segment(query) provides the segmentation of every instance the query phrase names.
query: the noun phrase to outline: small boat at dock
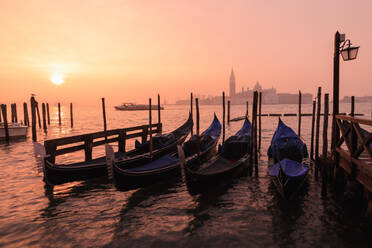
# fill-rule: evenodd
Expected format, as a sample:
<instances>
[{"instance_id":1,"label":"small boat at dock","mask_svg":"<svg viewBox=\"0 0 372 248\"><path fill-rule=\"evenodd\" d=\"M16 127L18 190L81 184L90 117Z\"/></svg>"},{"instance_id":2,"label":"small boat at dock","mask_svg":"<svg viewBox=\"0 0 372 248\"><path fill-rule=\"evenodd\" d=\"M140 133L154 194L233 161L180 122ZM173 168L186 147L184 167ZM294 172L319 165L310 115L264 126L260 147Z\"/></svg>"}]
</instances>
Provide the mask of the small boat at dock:
<instances>
[{"instance_id":1,"label":"small boat at dock","mask_svg":"<svg viewBox=\"0 0 372 248\"><path fill-rule=\"evenodd\" d=\"M291 128L284 124L280 118L279 119L278 125L274 134L268 151L269 163L268 172L279 193L285 198L289 199L297 193L305 181L309 168L309 166L302 163L305 158L308 157L307 147L303 142Z\"/></svg>"},{"instance_id":2,"label":"small boat at dock","mask_svg":"<svg viewBox=\"0 0 372 248\"><path fill-rule=\"evenodd\" d=\"M273 164L276 163L285 158L289 158L290 159L301 163L303 159L308 157L308 154L306 145L297 135L291 128L284 124L284 122L279 118L278 126L272 138L270 146L267 153L272 165Z\"/></svg>"},{"instance_id":3,"label":"small boat at dock","mask_svg":"<svg viewBox=\"0 0 372 248\"><path fill-rule=\"evenodd\" d=\"M27 137L27 133L28 127L23 125L20 123L8 123L9 138L12 139L20 139L25 138ZM0 124L0 141L4 141L6 139L5 128L4 124L2 121Z\"/></svg>"},{"instance_id":4,"label":"small boat at dock","mask_svg":"<svg viewBox=\"0 0 372 248\"><path fill-rule=\"evenodd\" d=\"M104 156L87 161L69 164L62 164L52 163L46 158L43 159L43 164L44 178L47 183L53 185L62 184L67 182L85 180L101 177L107 178L108 174L106 163L106 157ZM157 135L153 137L153 146L152 157L160 157L165 154L169 153L176 149L176 145L184 141L192 128L193 122L190 114L186 122L175 130L167 134ZM150 149L149 140L134 149L124 153L118 151L114 153L114 158L116 163L134 163L139 162L150 156Z\"/></svg>"},{"instance_id":5,"label":"small boat at dock","mask_svg":"<svg viewBox=\"0 0 372 248\"><path fill-rule=\"evenodd\" d=\"M121 189L132 189L152 184L176 175L181 175L180 159L178 153L176 151L164 155L158 158L148 157L145 158L139 162L134 163L123 162L125 163L118 163L114 162L112 165L113 178L116 186ZM196 155L198 151L198 145L200 149L198 156L203 159L207 159L215 154L219 135L214 135L221 132L221 125L216 116L208 128L203 132L199 138L194 135L188 141L183 144L182 148L186 159Z\"/></svg>"},{"instance_id":6,"label":"small boat at dock","mask_svg":"<svg viewBox=\"0 0 372 248\"><path fill-rule=\"evenodd\" d=\"M234 135L228 138L219 148L218 154L207 161L203 161L196 157L186 162L184 168L186 179L190 193L197 193L211 185L215 185L220 180L225 180L234 172L246 164L249 157L250 139L252 128L251 124L247 118L246 118L244 123L240 130Z\"/></svg>"},{"instance_id":7,"label":"small boat at dock","mask_svg":"<svg viewBox=\"0 0 372 248\"><path fill-rule=\"evenodd\" d=\"M121 105L113 107L117 110L122 111L134 111L145 110L149 110L149 105L143 104L128 103L124 103ZM157 110L158 109L158 105L151 105L151 109L153 110ZM165 108L161 106L160 105L160 109L162 110Z\"/></svg>"}]
</instances>

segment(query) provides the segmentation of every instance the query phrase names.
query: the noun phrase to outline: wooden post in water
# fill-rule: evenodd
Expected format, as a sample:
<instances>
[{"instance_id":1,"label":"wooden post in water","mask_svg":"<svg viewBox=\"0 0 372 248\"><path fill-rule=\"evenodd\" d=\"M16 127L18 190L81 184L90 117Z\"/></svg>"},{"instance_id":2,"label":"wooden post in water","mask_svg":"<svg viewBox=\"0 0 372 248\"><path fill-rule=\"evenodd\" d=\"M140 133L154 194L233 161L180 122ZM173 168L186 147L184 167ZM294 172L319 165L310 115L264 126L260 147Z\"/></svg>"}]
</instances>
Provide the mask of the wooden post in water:
<instances>
[{"instance_id":1,"label":"wooden post in water","mask_svg":"<svg viewBox=\"0 0 372 248\"><path fill-rule=\"evenodd\" d=\"M14 114L15 122L17 123L18 122L17 109L16 103L14 103Z\"/></svg>"},{"instance_id":2,"label":"wooden post in water","mask_svg":"<svg viewBox=\"0 0 372 248\"><path fill-rule=\"evenodd\" d=\"M9 142L10 137L9 136L8 122L7 117L7 108L6 104L2 104L1 107L3 117L4 121L4 125L5 137L5 141L8 142Z\"/></svg>"},{"instance_id":3,"label":"wooden post in water","mask_svg":"<svg viewBox=\"0 0 372 248\"><path fill-rule=\"evenodd\" d=\"M311 140L310 155L310 159L313 160L314 160L314 136L315 120L316 103L315 99L314 101L313 99L313 104L312 119L311 136Z\"/></svg>"},{"instance_id":4,"label":"wooden post in water","mask_svg":"<svg viewBox=\"0 0 372 248\"><path fill-rule=\"evenodd\" d=\"M257 140L257 113L258 97L258 93L256 90L253 95L253 108L252 115L253 133L253 137L254 137L253 141L253 145L254 151L253 149L254 162L256 169L258 165L258 156L257 151L258 153Z\"/></svg>"},{"instance_id":5,"label":"wooden post in water","mask_svg":"<svg viewBox=\"0 0 372 248\"><path fill-rule=\"evenodd\" d=\"M71 128L73 128L73 105L74 104L70 103L70 118Z\"/></svg>"},{"instance_id":6,"label":"wooden post in water","mask_svg":"<svg viewBox=\"0 0 372 248\"><path fill-rule=\"evenodd\" d=\"M43 123L43 127L45 133L47 131L46 116L46 110L45 103L42 103L42 109Z\"/></svg>"},{"instance_id":7,"label":"wooden post in water","mask_svg":"<svg viewBox=\"0 0 372 248\"><path fill-rule=\"evenodd\" d=\"M328 129L328 124L329 106L329 94L325 94L324 97L324 115L323 132L323 157L326 158L327 158L328 142L328 137L327 133Z\"/></svg>"},{"instance_id":8,"label":"wooden post in water","mask_svg":"<svg viewBox=\"0 0 372 248\"><path fill-rule=\"evenodd\" d=\"M299 103L298 107L299 105L298 112L298 136L301 137L301 112L302 96L301 91L299 91L299 101L298 105Z\"/></svg>"},{"instance_id":9,"label":"wooden post in water","mask_svg":"<svg viewBox=\"0 0 372 248\"><path fill-rule=\"evenodd\" d=\"M27 103L25 102L23 103L24 117L24 125L29 127L30 125L28 112Z\"/></svg>"},{"instance_id":10,"label":"wooden post in water","mask_svg":"<svg viewBox=\"0 0 372 248\"><path fill-rule=\"evenodd\" d=\"M223 136L222 143L226 142L225 141L225 92L222 93L222 99L223 97L222 101L223 107Z\"/></svg>"},{"instance_id":11,"label":"wooden post in water","mask_svg":"<svg viewBox=\"0 0 372 248\"><path fill-rule=\"evenodd\" d=\"M355 111L355 97L353 96L351 96L351 109L350 116L354 117Z\"/></svg>"},{"instance_id":12,"label":"wooden post in water","mask_svg":"<svg viewBox=\"0 0 372 248\"><path fill-rule=\"evenodd\" d=\"M158 94L158 133L162 133L161 117L161 109L160 98L160 94Z\"/></svg>"},{"instance_id":13,"label":"wooden post in water","mask_svg":"<svg viewBox=\"0 0 372 248\"><path fill-rule=\"evenodd\" d=\"M152 113L151 109L152 107L151 98L149 98L149 128L150 144L149 148L150 152L150 156L152 156L153 147L152 132Z\"/></svg>"},{"instance_id":14,"label":"wooden post in water","mask_svg":"<svg viewBox=\"0 0 372 248\"><path fill-rule=\"evenodd\" d=\"M46 104L47 112L48 125L50 125L50 117L49 108L49 104L48 103Z\"/></svg>"},{"instance_id":15,"label":"wooden post in water","mask_svg":"<svg viewBox=\"0 0 372 248\"><path fill-rule=\"evenodd\" d=\"M10 111L11 109L11 122L14 123L15 122L14 119L15 119L14 116L14 105L12 102L10 106L11 107Z\"/></svg>"},{"instance_id":16,"label":"wooden post in water","mask_svg":"<svg viewBox=\"0 0 372 248\"><path fill-rule=\"evenodd\" d=\"M2 110L1 107L2 109L2 104L0 104L0 124L2 121L2 116L1 118L2 114Z\"/></svg>"},{"instance_id":17,"label":"wooden post in water","mask_svg":"<svg viewBox=\"0 0 372 248\"><path fill-rule=\"evenodd\" d=\"M319 141L320 125L320 121L321 103L321 87L318 87L318 92L317 96L318 100L317 107L317 112L316 127L315 144L315 160L317 161L319 158Z\"/></svg>"},{"instance_id":18,"label":"wooden post in water","mask_svg":"<svg viewBox=\"0 0 372 248\"><path fill-rule=\"evenodd\" d=\"M356 152L358 144L358 139L356 131L355 130L353 125L351 128L351 157ZM354 118L355 112L355 98L353 95L351 98L351 111L350 116ZM351 166L352 164L351 171L351 178L354 179L355 179L356 171L356 165L351 160ZM354 124L352 123L351 123L352 125Z\"/></svg>"},{"instance_id":19,"label":"wooden post in water","mask_svg":"<svg viewBox=\"0 0 372 248\"><path fill-rule=\"evenodd\" d=\"M61 107L59 102L58 105L58 113L59 121L59 125L61 125ZM103 100L102 99L104 105L104 98L102 98Z\"/></svg>"},{"instance_id":20,"label":"wooden post in water","mask_svg":"<svg viewBox=\"0 0 372 248\"><path fill-rule=\"evenodd\" d=\"M107 142L107 129L106 118L105 103L105 98L102 98L102 103L103 119L104 125L105 139L106 144ZM59 103L58 105L60 106Z\"/></svg>"},{"instance_id":21,"label":"wooden post in water","mask_svg":"<svg viewBox=\"0 0 372 248\"><path fill-rule=\"evenodd\" d=\"M190 112L192 120L193 120L193 93L190 93ZM193 130L194 122L191 127L191 136L193 136Z\"/></svg>"},{"instance_id":22,"label":"wooden post in water","mask_svg":"<svg viewBox=\"0 0 372 248\"><path fill-rule=\"evenodd\" d=\"M196 115L196 128L197 144L197 154L199 158L200 155L200 120L199 109L199 105L198 98L195 98Z\"/></svg>"},{"instance_id":23,"label":"wooden post in water","mask_svg":"<svg viewBox=\"0 0 372 248\"><path fill-rule=\"evenodd\" d=\"M229 125L230 121L230 100L228 100L227 105L227 122Z\"/></svg>"},{"instance_id":24,"label":"wooden post in water","mask_svg":"<svg viewBox=\"0 0 372 248\"><path fill-rule=\"evenodd\" d=\"M249 103L250 102L246 101L246 115L244 115L248 118L249 118L248 114L249 115L248 111L249 107Z\"/></svg>"},{"instance_id":25,"label":"wooden post in water","mask_svg":"<svg viewBox=\"0 0 372 248\"><path fill-rule=\"evenodd\" d=\"M258 105L259 111L258 109L259 113L258 115L259 123L259 135L258 150L261 155L261 116L262 112L261 114L262 106L262 92L259 92L259 107Z\"/></svg>"},{"instance_id":26,"label":"wooden post in water","mask_svg":"<svg viewBox=\"0 0 372 248\"><path fill-rule=\"evenodd\" d=\"M41 123L40 112L38 106L38 102L35 101L35 106L36 106L38 121L39 127L41 130Z\"/></svg>"},{"instance_id":27,"label":"wooden post in water","mask_svg":"<svg viewBox=\"0 0 372 248\"><path fill-rule=\"evenodd\" d=\"M30 101L31 107L31 111L32 127L32 139L35 143L37 141L36 128L36 112L35 114L36 102L34 96L32 96Z\"/></svg>"}]
</instances>

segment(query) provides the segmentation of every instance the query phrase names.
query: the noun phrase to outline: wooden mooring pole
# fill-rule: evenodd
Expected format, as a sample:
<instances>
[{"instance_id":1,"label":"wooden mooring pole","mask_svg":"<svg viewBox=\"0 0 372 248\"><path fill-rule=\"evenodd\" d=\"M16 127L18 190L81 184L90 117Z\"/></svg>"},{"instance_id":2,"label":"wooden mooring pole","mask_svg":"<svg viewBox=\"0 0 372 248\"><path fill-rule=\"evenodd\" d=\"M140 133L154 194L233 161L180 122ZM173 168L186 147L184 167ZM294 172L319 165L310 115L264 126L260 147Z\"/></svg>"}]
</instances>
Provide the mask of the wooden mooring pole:
<instances>
[{"instance_id":1,"label":"wooden mooring pole","mask_svg":"<svg viewBox=\"0 0 372 248\"><path fill-rule=\"evenodd\" d=\"M250 102L246 101L246 115L244 115L248 118L249 118L248 114L249 115L248 109L249 111L249 103Z\"/></svg>"},{"instance_id":2,"label":"wooden mooring pole","mask_svg":"<svg viewBox=\"0 0 372 248\"><path fill-rule=\"evenodd\" d=\"M58 104L58 111L59 125L61 125L61 106L59 102ZM104 99L105 98L102 98L103 100L102 100L104 104Z\"/></svg>"},{"instance_id":3,"label":"wooden mooring pole","mask_svg":"<svg viewBox=\"0 0 372 248\"><path fill-rule=\"evenodd\" d=\"M190 93L190 114L193 121L193 93ZM193 136L193 132L194 122L191 127L191 136Z\"/></svg>"},{"instance_id":4,"label":"wooden mooring pole","mask_svg":"<svg viewBox=\"0 0 372 248\"><path fill-rule=\"evenodd\" d=\"M47 131L46 116L46 110L45 103L42 103L42 109L43 125L43 129L45 133Z\"/></svg>"},{"instance_id":5,"label":"wooden mooring pole","mask_svg":"<svg viewBox=\"0 0 372 248\"><path fill-rule=\"evenodd\" d=\"M223 109L223 136L222 143L226 142L225 141L225 92L222 93L222 99L223 97L222 101Z\"/></svg>"},{"instance_id":6,"label":"wooden mooring pole","mask_svg":"<svg viewBox=\"0 0 372 248\"><path fill-rule=\"evenodd\" d=\"M311 140L310 155L310 159L313 160L314 160L314 135L315 121L316 105L316 101L313 101L313 105L312 118L311 135Z\"/></svg>"},{"instance_id":7,"label":"wooden mooring pole","mask_svg":"<svg viewBox=\"0 0 372 248\"><path fill-rule=\"evenodd\" d=\"M329 106L329 94L325 94L324 97L324 114L323 131L323 150L322 152L323 158L327 158L328 146L328 137L327 133L328 129L328 124Z\"/></svg>"},{"instance_id":8,"label":"wooden mooring pole","mask_svg":"<svg viewBox=\"0 0 372 248\"><path fill-rule=\"evenodd\" d=\"M198 138L199 136L200 127L200 123L199 119L200 121L199 110L199 105L198 98L195 98L196 115L196 134Z\"/></svg>"},{"instance_id":9,"label":"wooden mooring pole","mask_svg":"<svg viewBox=\"0 0 372 248\"><path fill-rule=\"evenodd\" d=\"M199 105L198 98L195 98L196 115L196 128L197 144L197 153L199 159L200 153L200 124L199 107Z\"/></svg>"},{"instance_id":10,"label":"wooden mooring pole","mask_svg":"<svg viewBox=\"0 0 372 248\"><path fill-rule=\"evenodd\" d=\"M301 91L299 91L299 100L298 105L299 103L298 108L298 136L301 137L301 112L302 96Z\"/></svg>"},{"instance_id":11,"label":"wooden mooring pole","mask_svg":"<svg viewBox=\"0 0 372 248\"><path fill-rule=\"evenodd\" d=\"M351 109L350 116L354 117L355 111L355 97L353 96L351 96Z\"/></svg>"},{"instance_id":12,"label":"wooden mooring pole","mask_svg":"<svg viewBox=\"0 0 372 248\"><path fill-rule=\"evenodd\" d=\"M257 127L257 119L258 101L258 93L259 92L255 91L254 96L254 114L252 115L254 119L254 162L256 170L255 169L256 173L258 172L257 167L258 169L258 150Z\"/></svg>"},{"instance_id":13,"label":"wooden mooring pole","mask_svg":"<svg viewBox=\"0 0 372 248\"><path fill-rule=\"evenodd\" d=\"M317 103L317 113L316 126L315 143L315 160L317 161L319 158L319 143L320 125L320 121L321 103L321 87L318 87L318 91L317 98L318 102Z\"/></svg>"},{"instance_id":14,"label":"wooden mooring pole","mask_svg":"<svg viewBox=\"0 0 372 248\"><path fill-rule=\"evenodd\" d=\"M17 106L15 102L14 104L14 116L16 124L18 121L17 108Z\"/></svg>"},{"instance_id":15,"label":"wooden mooring pole","mask_svg":"<svg viewBox=\"0 0 372 248\"><path fill-rule=\"evenodd\" d=\"M227 122L229 125L230 121L230 100L228 100L227 105Z\"/></svg>"},{"instance_id":16,"label":"wooden mooring pole","mask_svg":"<svg viewBox=\"0 0 372 248\"><path fill-rule=\"evenodd\" d=\"M36 111L37 111L38 123L40 130L41 128L41 123L40 112L38 106L38 102L35 101Z\"/></svg>"},{"instance_id":17,"label":"wooden mooring pole","mask_svg":"<svg viewBox=\"0 0 372 248\"><path fill-rule=\"evenodd\" d=\"M24 117L24 125L29 127L30 125L28 112L27 103L25 102L23 103Z\"/></svg>"},{"instance_id":18,"label":"wooden mooring pole","mask_svg":"<svg viewBox=\"0 0 372 248\"><path fill-rule=\"evenodd\" d=\"M73 105L74 104L70 103L70 120L71 128L73 128Z\"/></svg>"},{"instance_id":19,"label":"wooden mooring pole","mask_svg":"<svg viewBox=\"0 0 372 248\"><path fill-rule=\"evenodd\" d=\"M6 104L2 104L1 107L1 109L3 117L4 123L5 139L6 142L9 142L10 139L9 134L8 124L7 115L7 108Z\"/></svg>"},{"instance_id":20,"label":"wooden mooring pole","mask_svg":"<svg viewBox=\"0 0 372 248\"><path fill-rule=\"evenodd\" d=\"M106 118L105 103L105 98L102 98L102 103L103 119L104 128L105 136L105 141L107 144L107 127Z\"/></svg>"},{"instance_id":21,"label":"wooden mooring pole","mask_svg":"<svg viewBox=\"0 0 372 248\"><path fill-rule=\"evenodd\" d=\"M152 131L152 102L150 97L149 99L149 129L150 147L149 145L150 156L152 156L153 148Z\"/></svg>"},{"instance_id":22,"label":"wooden mooring pole","mask_svg":"<svg viewBox=\"0 0 372 248\"><path fill-rule=\"evenodd\" d=\"M258 112L259 114L258 113L259 125L259 135L258 150L261 155L261 116L262 112L261 114L262 106L262 92L259 92L259 105L258 109L259 108Z\"/></svg>"},{"instance_id":23,"label":"wooden mooring pole","mask_svg":"<svg viewBox=\"0 0 372 248\"><path fill-rule=\"evenodd\" d=\"M35 107L36 103L34 96L32 96L30 101L31 107L31 111L32 127L32 139L35 143L37 141L36 126L36 114L35 110L36 106Z\"/></svg>"},{"instance_id":24,"label":"wooden mooring pole","mask_svg":"<svg viewBox=\"0 0 372 248\"><path fill-rule=\"evenodd\" d=\"M160 98L160 94L158 94L158 107L157 105L158 109L158 133L162 133L162 129L161 118L161 109Z\"/></svg>"},{"instance_id":25,"label":"wooden mooring pole","mask_svg":"<svg viewBox=\"0 0 372 248\"><path fill-rule=\"evenodd\" d=\"M48 125L50 125L50 118L49 107L49 103L46 104L47 112Z\"/></svg>"}]
</instances>

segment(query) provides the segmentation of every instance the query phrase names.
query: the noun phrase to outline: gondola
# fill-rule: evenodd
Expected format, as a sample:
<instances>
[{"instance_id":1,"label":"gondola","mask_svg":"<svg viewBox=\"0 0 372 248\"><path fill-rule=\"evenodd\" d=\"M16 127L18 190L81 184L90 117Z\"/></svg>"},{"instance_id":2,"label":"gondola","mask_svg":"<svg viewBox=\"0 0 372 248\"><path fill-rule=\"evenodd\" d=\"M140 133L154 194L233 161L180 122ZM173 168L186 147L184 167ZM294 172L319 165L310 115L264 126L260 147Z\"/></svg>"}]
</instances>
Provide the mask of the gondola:
<instances>
[{"instance_id":1,"label":"gondola","mask_svg":"<svg viewBox=\"0 0 372 248\"><path fill-rule=\"evenodd\" d=\"M287 158L301 163L303 159L308 157L308 154L306 145L297 135L291 128L284 124L284 122L279 118L278 126L272 138L270 146L268 150L269 165L273 165L273 164L278 162L285 158Z\"/></svg>"},{"instance_id":2,"label":"gondola","mask_svg":"<svg viewBox=\"0 0 372 248\"><path fill-rule=\"evenodd\" d=\"M268 172L281 195L286 198L289 199L297 193L305 181L309 168L308 166L302 163L304 158L308 157L307 147L292 129L283 123L279 117L279 122L272 139L271 144L268 150L269 164Z\"/></svg>"},{"instance_id":3,"label":"gondola","mask_svg":"<svg viewBox=\"0 0 372 248\"><path fill-rule=\"evenodd\" d=\"M136 188L152 184L161 180L169 178L175 175L181 175L180 160L177 152L175 150L170 153L165 154L159 157L145 157L140 160L133 163L129 161L122 163L113 162L112 167L112 171L115 185L120 189L129 189ZM221 124L215 114L213 121L209 127L200 135L199 139L194 134L188 141L183 144L182 149L184 152L185 160L195 155L202 159L208 159L216 153L216 147L221 131Z\"/></svg>"},{"instance_id":4,"label":"gondola","mask_svg":"<svg viewBox=\"0 0 372 248\"><path fill-rule=\"evenodd\" d=\"M234 135L228 138L223 145L219 147L218 154L208 161L203 161L196 157L186 162L184 168L186 178L189 190L195 193L208 187L214 184L221 179L226 180L230 174L232 174L244 165L245 165L249 157L250 138L252 127L248 119L246 118L242 128Z\"/></svg>"},{"instance_id":5,"label":"gondola","mask_svg":"<svg viewBox=\"0 0 372 248\"><path fill-rule=\"evenodd\" d=\"M309 170L309 166L286 158L269 167L268 171L277 189L281 195L285 198L289 199L297 193L301 188L304 183Z\"/></svg>"},{"instance_id":6,"label":"gondola","mask_svg":"<svg viewBox=\"0 0 372 248\"><path fill-rule=\"evenodd\" d=\"M52 163L45 159L43 164L44 178L47 183L55 185L73 181L87 180L92 178L103 177L107 178L106 156L103 156L92 160L88 162L82 162L70 164L58 164ZM189 117L184 124L175 130L167 134L159 135L153 137L153 148L152 157L158 157L170 152L174 149L177 143L182 143L186 138L192 127L193 123L191 115ZM116 152L114 154L114 158L117 163L123 163L127 161L138 161L145 157L149 157L149 142L147 142L126 153Z\"/></svg>"}]
</instances>

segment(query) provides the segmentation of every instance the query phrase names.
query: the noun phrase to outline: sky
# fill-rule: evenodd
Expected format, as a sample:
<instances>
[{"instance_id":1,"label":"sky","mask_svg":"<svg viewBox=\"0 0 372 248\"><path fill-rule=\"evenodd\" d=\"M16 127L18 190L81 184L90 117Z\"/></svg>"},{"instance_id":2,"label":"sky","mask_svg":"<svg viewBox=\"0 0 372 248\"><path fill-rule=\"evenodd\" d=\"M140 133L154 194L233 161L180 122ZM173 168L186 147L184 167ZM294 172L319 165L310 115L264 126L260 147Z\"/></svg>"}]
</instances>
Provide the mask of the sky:
<instances>
[{"instance_id":1,"label":"sky","mask_svg":"<svg viewBox=\"0 0 372 248\"><path fill-rule=\"evenodd\" d=\"M158 93L170 103L178 99L188 98L190 92L202 95L220 95L222 91L228 92L228 81L232 66L235 72L237 89L252 88L257 80L265 88L275 87L278 92L297 93L299 89L304 93L316 94L317 86L323 86L323 91L332 94L334 35L337 30L346 34L353 44L361 46L357 60L340 62L340 96L353 95L359 96L372 95L371 83L372 35L370 28L372 21L372 0L353 1L295 0L233 0L229 1L187 0L83 1L63 1L37 0L21 1L1 0L0 5L0 91L0 102L27 101L33 92L39 101L58 102L72 102L83 105L89 105L100 101L100 97L105 97L107 102L114 105L123 102L145 103L150 96L155 100Z\"/></svg>"}]
</instances>

